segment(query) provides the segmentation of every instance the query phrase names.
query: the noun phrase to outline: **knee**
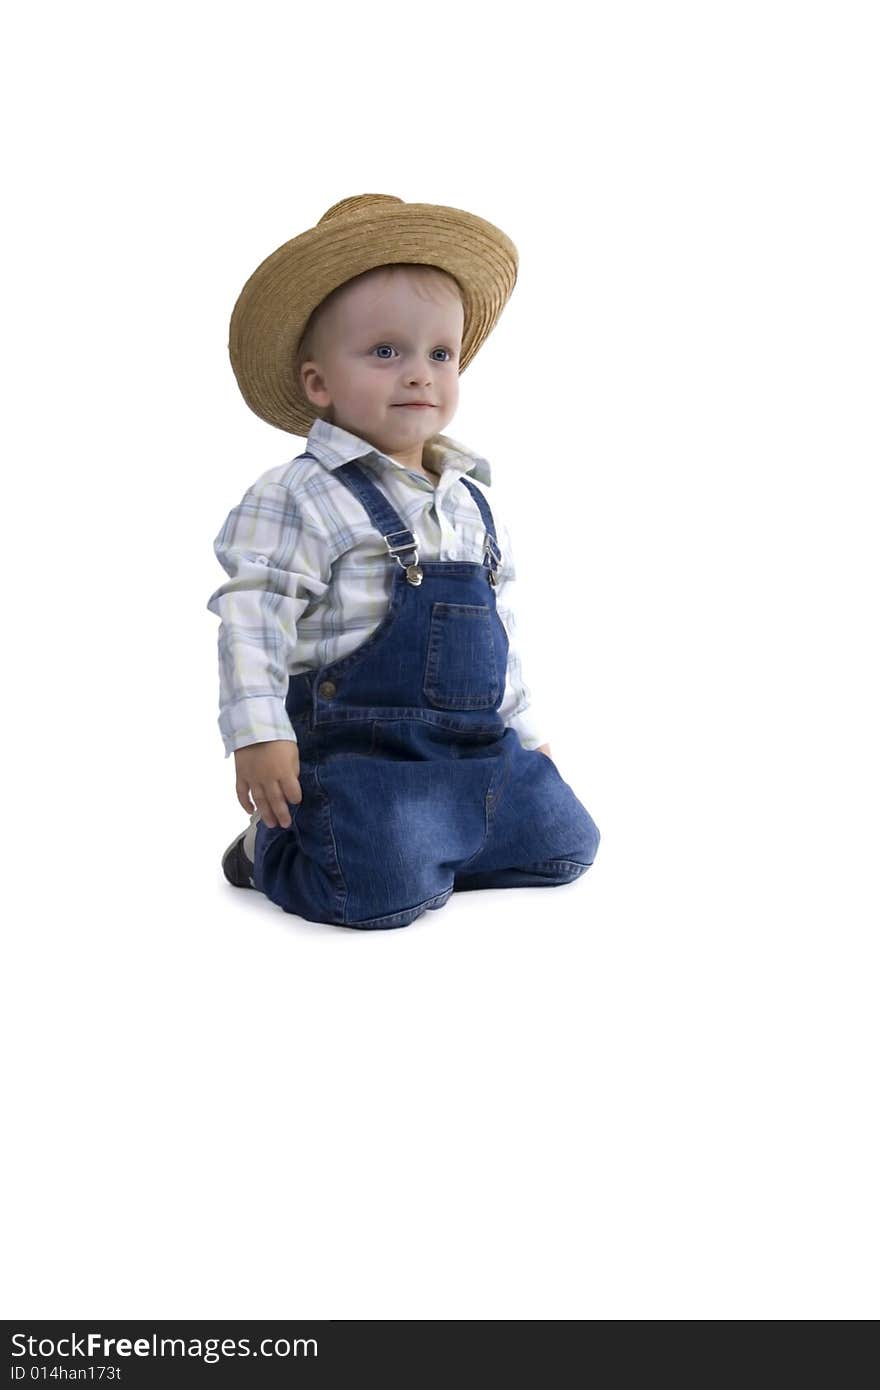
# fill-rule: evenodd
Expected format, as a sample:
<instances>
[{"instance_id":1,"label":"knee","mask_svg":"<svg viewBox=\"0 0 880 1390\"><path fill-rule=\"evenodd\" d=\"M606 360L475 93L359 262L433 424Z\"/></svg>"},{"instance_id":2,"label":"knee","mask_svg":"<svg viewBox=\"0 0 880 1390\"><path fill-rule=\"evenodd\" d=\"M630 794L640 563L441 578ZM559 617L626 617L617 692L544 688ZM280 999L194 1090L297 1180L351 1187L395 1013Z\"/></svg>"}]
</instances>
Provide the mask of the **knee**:
<instances>
[{"instance_id":1,"label":"knee","mask_svg":"<svg viewBox=\"0 0 880 1390\"><path fill-rule=\"evenodd\" d=\"M588 842L589 856L586 862L590 865L595 858L598 850L600 839L600 833L597 827L591 818L590 822L591 828L591 834Z\"/></svg>"},{"instance_id":2,"label":"knee","mask_svg":"<svg viewBox=\"0 0 880 1390\"><path fill-rule=\"evenodd\" d=\"M568 857L571 861L580 863L586 868L592 864L596 856L600 840L600 833L594 821L587 812L583 809L582 824L575 849Z\"/></svg>"}]
</instances>

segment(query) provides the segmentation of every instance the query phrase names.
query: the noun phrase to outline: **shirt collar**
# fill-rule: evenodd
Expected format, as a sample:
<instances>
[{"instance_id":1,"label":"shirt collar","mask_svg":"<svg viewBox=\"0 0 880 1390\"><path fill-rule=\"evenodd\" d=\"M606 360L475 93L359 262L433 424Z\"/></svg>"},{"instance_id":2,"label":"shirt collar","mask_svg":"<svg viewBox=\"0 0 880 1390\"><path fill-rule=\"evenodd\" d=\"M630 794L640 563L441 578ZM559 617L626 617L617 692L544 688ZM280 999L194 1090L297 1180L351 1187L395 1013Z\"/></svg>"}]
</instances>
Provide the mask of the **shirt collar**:
<instances>
[{"instance_id":1,"label":"shirt collar","mask_svg":"<svg viewBox=\"0 0 880 1390\"><path fill-rule=\"evenodd\" d=\"M330 422L315 418L308 435L308 450L327 468L332 470L349 461L371 455L397 468L404 467L367 441ZM487 459L447 435L437 434L424 444L426 459L436 465L442 473L451 467L462 473L472 473L477 480L487 485L491 485L491 467Z\"/></svg>"}]
</instances>

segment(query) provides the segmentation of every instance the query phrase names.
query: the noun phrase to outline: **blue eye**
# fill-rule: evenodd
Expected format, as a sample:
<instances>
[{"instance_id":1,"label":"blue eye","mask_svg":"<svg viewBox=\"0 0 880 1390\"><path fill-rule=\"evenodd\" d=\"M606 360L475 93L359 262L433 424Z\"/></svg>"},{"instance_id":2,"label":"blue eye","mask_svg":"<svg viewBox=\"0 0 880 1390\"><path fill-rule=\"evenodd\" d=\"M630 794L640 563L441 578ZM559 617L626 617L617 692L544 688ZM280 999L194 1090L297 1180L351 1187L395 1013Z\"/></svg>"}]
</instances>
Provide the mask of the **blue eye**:
<instances>
[{"instance_id":1,"label":"blue eye","mask_svg":"<svg viewBox=\"0 0 880 1390\"><path fill-rule=\"evenodd\" d=\"M372 350L373 353L383 353L382 360L391 360L386 356L383 355L385 349L392 353L396 350L390 345L386 343L377 345ZM452 354L450 350L444 347L433 350L445 353L447 357L440 360L451 360Z\"/></svg>"}]
</instances>

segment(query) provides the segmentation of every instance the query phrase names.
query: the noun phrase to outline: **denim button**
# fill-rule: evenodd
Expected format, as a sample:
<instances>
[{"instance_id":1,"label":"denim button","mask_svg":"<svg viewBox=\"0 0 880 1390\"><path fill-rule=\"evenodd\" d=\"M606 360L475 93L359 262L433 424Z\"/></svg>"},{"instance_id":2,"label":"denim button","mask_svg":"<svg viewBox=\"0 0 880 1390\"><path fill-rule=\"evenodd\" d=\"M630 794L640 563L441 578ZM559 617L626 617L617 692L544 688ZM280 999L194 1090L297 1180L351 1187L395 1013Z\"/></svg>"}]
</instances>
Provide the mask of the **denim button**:
<instances>
[{"instance_id":1,"label":"denim button","mask_svg":"<svg viewBox=\"0 0 880 1390\"><path fill-rule=\"evenodd\" d=\"M329 698L335 695L336 691L336 686L334 682L330 680L322 681L318 687L320 696L325 698Z\"/></svg>"}]
</instances>

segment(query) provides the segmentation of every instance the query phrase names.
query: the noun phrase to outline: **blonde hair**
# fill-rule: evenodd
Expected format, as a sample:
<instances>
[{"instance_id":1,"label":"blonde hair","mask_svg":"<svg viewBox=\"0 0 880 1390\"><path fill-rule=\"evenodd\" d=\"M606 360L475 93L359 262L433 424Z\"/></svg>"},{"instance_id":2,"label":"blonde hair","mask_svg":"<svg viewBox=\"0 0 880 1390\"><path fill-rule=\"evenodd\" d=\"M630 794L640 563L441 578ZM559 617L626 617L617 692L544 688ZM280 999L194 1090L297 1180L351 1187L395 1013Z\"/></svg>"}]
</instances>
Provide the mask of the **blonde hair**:
<instances>
[{"instance_id":1,"label":"blonde hair","mask_svg":"<svg viewBox=\"0 0 880 1390\"><path fill-rule=\"evenodd\" d=\"M402 271L408 273L416 286L424 292L424 296L438 303L443 297L455 296L464 307L464 298L458 281L448 272L438 267L421 263L393 262L366 271L346 281L327 295L311 313L297 348L295 362L297 378L301 381L301 368L307 360L316 360L319 350L322 323L326 322L329 309L352 284L368 277L387 278ZM314 408L318 417L328 422L333 423L333 405L323 408Z\"/></svg>"}]
</instances>

